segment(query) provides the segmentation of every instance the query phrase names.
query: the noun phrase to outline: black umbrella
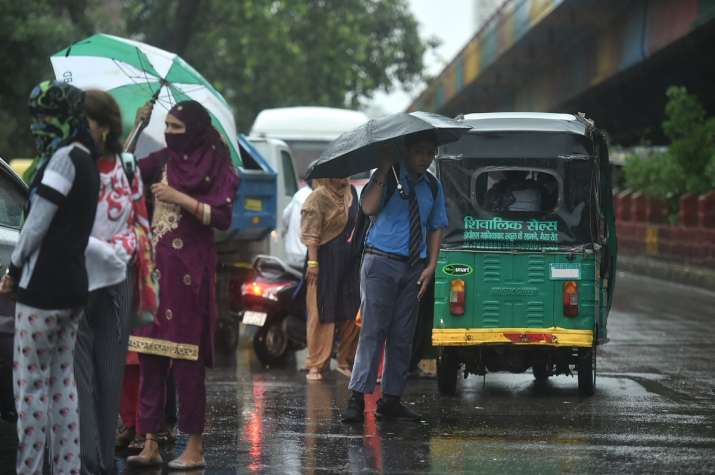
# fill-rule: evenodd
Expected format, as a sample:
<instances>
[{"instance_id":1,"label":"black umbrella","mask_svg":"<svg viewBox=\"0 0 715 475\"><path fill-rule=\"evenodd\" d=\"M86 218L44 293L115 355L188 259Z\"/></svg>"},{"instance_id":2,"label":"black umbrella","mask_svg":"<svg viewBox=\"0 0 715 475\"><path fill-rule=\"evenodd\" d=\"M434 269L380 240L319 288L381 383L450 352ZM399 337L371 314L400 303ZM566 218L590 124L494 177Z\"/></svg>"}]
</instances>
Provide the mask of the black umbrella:
<instances>
[{"instance_id":1,"label":"black umbrella","mask_svg":"<svg viewBox=\"0 0 715 475\"><path fill-rule=\"evenodd\" d=\"M407 137L428 133L436 140L438 145L456 141L472 127L438 114L419 112L399 113L372 120L353 130L342 134L322 153L319 159L308 171L307 178L331 178L348 177L357 173L376 168L380 165L380 157L377 151L379 145L402 140ZM403 157L395 156L396 161Z\"/></svg>"}]
</instances>

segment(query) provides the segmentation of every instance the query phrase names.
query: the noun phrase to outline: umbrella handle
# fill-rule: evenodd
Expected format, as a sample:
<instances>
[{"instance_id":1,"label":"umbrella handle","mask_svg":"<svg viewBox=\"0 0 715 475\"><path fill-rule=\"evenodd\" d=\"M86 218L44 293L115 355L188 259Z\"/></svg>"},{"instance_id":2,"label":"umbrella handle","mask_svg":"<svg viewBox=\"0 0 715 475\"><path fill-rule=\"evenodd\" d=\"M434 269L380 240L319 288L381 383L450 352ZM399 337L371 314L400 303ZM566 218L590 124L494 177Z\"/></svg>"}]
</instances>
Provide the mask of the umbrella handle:
<instances>
[{"instance_id":1,"label":"umbrella handle","mask_svg":"<svg viewBox=\"0 0 715 475\"><path fill-rule=\"evenodd\" d=\"M126 141L124 145L124 152L133 153L137 143L139 135L148 124L148 121L141 121L135 126L128 136Z\"/></svg>"},{"instance_id":2,"label":"umbrella handle","mask_svg":"<svg viewBox=\"0 0 715 475\"><path fill-rule=\"evenodd\" d=\"M396 181L396 184L397 190L399 194L402 199L406 199L408 198L407 194L404 190L402 185L396 172L394 166L391 166L391 169Z\"/></svg>"},{"instance_id":3,"label":"umbrella handle","mask_svg":"<svg viewBox=\"0 0 715 475\"><path fill-rule=\"evenodd\" d=\"M164 80L162 78L161 84L160 86L152 96L150 100L150 101L152 104L153 105L157 102L161 89L164 85L169 84Z\"/></svg>"},{"instance_id":4,"label":"umbrella handle","mask_svg":"<svg viewBox=\"0 0 715 475\"><path fill-rule=\"evenodd\" d=\"M147 119L138 123L133 129L128 136L124 146L124 152L133 153L137 143L139 135L148 124L149 120ZM152 96L149 102L153 105L157 102L161 90L161 86ZM162 80L162 87L165 81Z\"/></svg>"}]
</instances>

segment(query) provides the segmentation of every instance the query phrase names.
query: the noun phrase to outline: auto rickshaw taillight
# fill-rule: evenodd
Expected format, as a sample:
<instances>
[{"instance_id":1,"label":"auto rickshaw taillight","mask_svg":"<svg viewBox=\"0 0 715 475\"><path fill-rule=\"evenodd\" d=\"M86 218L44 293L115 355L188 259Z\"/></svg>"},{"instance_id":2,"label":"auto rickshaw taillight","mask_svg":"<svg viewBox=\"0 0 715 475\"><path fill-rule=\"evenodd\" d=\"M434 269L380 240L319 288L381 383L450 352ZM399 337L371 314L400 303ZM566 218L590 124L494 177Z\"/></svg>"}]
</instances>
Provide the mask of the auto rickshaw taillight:
<instances>
[{"instance_id":1,"label":"auto rickshaw taillight","mask_svg":"<svg viewBox=\"0 0 715 475\"><path fill-rule=\"evenodd\" d=\"M579 314L578 295L578 286L576 281L567 281L563 283L563 310L564 316L571 317L575 317Z\"/></svg>"},{"instance_id":2,"label":"auto rickshaw taillight","mask_svg":"<svg viewBox=\"0 0 715 475\"><path fill-rule=\"evenodd\" d=\"M450 288L450 298L449 305L451 315L460 316L465 314L465 282L461 279L455 279L451 281Z\"/></svg>"}]
</instances>

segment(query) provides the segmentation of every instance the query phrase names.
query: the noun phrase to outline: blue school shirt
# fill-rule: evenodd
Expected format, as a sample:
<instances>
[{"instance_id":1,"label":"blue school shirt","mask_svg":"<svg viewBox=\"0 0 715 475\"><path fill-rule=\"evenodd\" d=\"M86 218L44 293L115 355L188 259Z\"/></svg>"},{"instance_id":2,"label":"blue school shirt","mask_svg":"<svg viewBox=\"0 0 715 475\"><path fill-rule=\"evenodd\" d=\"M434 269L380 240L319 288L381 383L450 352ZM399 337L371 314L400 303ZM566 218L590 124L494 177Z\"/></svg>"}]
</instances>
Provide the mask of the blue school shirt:
<instances>
[{"instance_id":1,"label":"blue school shirt","mask_svg":"<svg viewBox=\"0 0 715 475\"><path fill-rule=\"evenodd\" d=\"M396 188L393 194L383 206L382 210L376 215L367 238L367 246L384 252L407 257L409 253L409 199L403 199ZM431 185L425 171L417 180L415 185L422 229L421 258L427 258L426 240L429 232L447 227L448 221L442 184L437 180L437 192L434 199ZM400 181L404 189L408 194L412 192L407 178L407 168L404 162L400 162ZM374 181L374 174L370 181Z\"/></svg>"}]
</instances>

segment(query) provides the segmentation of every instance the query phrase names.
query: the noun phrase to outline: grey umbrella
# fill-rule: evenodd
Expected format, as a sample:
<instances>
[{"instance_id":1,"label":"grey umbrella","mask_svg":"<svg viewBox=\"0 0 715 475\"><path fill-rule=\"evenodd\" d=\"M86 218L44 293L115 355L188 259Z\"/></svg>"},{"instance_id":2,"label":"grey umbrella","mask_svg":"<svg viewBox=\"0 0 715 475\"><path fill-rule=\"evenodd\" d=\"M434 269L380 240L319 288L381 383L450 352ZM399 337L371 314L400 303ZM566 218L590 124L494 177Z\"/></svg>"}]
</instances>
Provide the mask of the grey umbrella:
<instances>
[{"instance_id":1,"label":"grey umbrella","mask_svg":"<svg viewBox=\"0 0 715 475\"><path fill-rule=\"evenodd\" d=\"M397 143L406 137L428 133L437 141L438 145L455 141L472 128L460 122L438 114L419 112L393 114L378 119L374 119L351 131L344 133L334 140L322 154L317 162L311 166L307 174L307 178L331 178L348 177L357 173L376 168L380 165L380 157L376 150L380 144ZM402 157L395 156L396 161Z\"/></svg>"}]
</instances>

